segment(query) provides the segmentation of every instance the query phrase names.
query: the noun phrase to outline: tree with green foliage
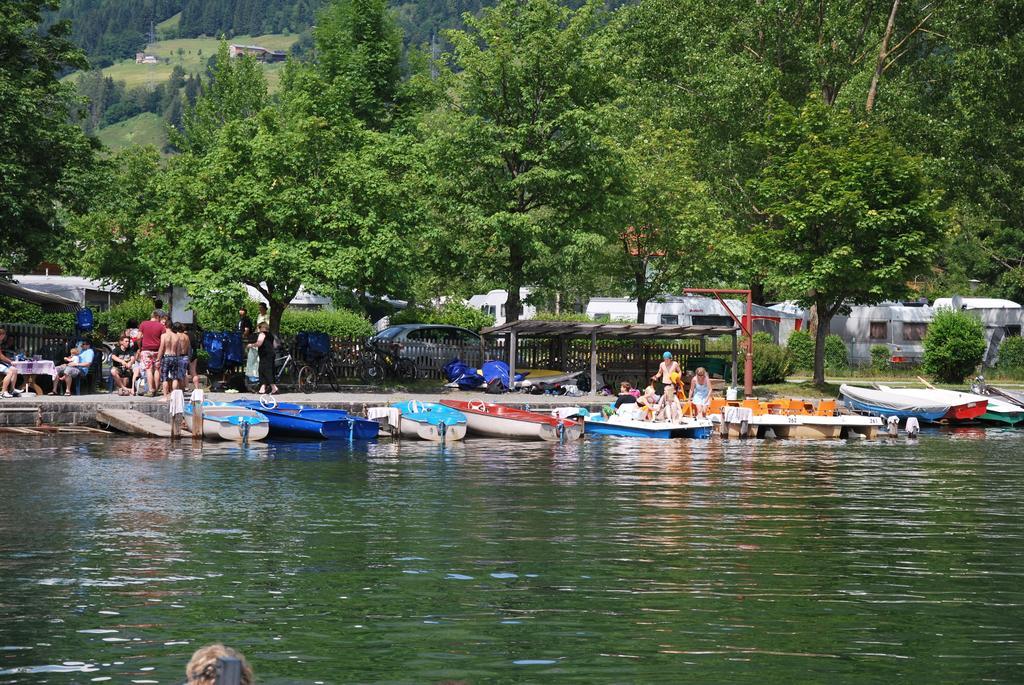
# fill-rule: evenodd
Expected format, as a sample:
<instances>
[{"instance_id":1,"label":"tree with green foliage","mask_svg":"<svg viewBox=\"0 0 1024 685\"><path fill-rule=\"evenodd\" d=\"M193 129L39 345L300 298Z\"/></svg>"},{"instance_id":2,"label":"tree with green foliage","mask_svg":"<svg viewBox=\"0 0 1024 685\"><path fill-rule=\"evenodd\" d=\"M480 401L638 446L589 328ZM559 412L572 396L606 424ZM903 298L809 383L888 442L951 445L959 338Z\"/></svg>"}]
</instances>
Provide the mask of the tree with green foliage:
<instances>
[{"instance_id":1,"label":"tree with green foliage","mask_svg":"<svg viewBox=\"0 0 1024 685\"><path fill-rule=\"evenodd\" d=\"M409 246L403 232L415 222L415 207L407 203L399 154L381 134L366 131L352 119L331 122L315 114L307 92L290 84L297 83L286 73L280 99L247 118L228 119L209 141L173 159L158 180L155 192L160 206L150 215L159 235L148 247L164 260L164 273L176 284L186 286L197 303L224 296L242 283L256 289L268 302L271 330L278 331L283 312L302 286L317 291L333 291L343 284L360 292L388 293L401 292L410 273ZM265 92L265 85L257 85L257 92Z\"/></svg>"},{"instance_id":2,"label":"tree with green foliage","mask_svg":"<svg viewBox=\"0 0 1024 685\"><path fill-rule=\"evenodd\" d=\"M324 101L344 107L353 115L371 129L386 130L392 122L398 102L402 48L402 36L384 0L336 0L320 13L315 33L319 72L330 92L325 94Z\"/></svg>"},{"instance_id":3,"label":"tree with green foliage","mask_svg":"<svg viewBox=\"0 0 1024 685\"><path fill-rule=\"evenodd\" d=\"M390 317L391 324L412 323L419 323L442 324L458 326L478 332L482 328L494 325L494 317L468 305L460 300L453 298L437 307L430 306L410 307Z\"/></svg>"},{"instance_id":4,"label":"tree with green foliage","mask_svg":"<svg viewBox=\"0 0 1024 685\"><path fill-rule=\"evenodd\" d=\"M154 148L130 147L100 161L85 183L90 201L83 211L69 217L68 224L73 241L62 253L62 261L69 269L82 275L118 285L124 293L136 293L164 287L172 283L162 273L166 256L154 252L149 245L155 230L148 217L159 206L154 184L160 173L160 157Z\"/></svg>"},{"instance_id":5,"label":"tree with green foliage","mask_svg":"<svg viewBox=\"0 0 1024 685\"><path fill-rule=\"evenodd\" d=\"M453 260L437 270L471 272L488 282L502 284L509 294L505 310L510 321L521 315L520 287L528 284L543 287L557 279L559 269L567 268L561 258L576 244L601 244L597 218L610 183L608 167L613 161L602 132L606 122L601 110L610 100L606 79L589 50L600 6L596 0L572 11L552 0L503 0L477 17L466 17L467 29L446 34L454 47L449 59L452 69L441 75L447 84L447 102L422 120L428 169L423 190L430 206L434 228L426 237L446 248L432 257Z\"/></svg>"},{"instance_id":6,"label":"tree with green foliage","mask_svg":"<svg viewBox=\"0 0 1024 685\"><path fill-rule=\"evenodd\" d=\"M49 0L0 1L0 240L4 245L0 261L0 268L13 269L35 266L44 255L62 244L63 234L58 217L58 207L74 206L80 196L79 179L93 164L94 144L69 118L69 112L79 107L73 85L61 83L57 77L68 67L85 68L84 54L68 39L69 25L62 21L43 29L43 11L57 9L57 3Z\"/></svg>"},{"instance_id":7,"label":"tree with green foliage","mask_svg":"<svg viewBox=\"0 0 1024 685\"><path fill-rule=\"evenodd\" d=\"M883 127L858 121L847 113L813 101L798 110L779 103L758 140L767 163L752 188L763 219L752 231L768 283L782 294L818 311L813 379L816 384L824 384L825 342L832 317L846 304L868 304L905 295L908 281L926 268L933 256L940 235L933 213L938 197L928 189L919 161L894 144Z\"/></svg>"},{"instance_id":8,"label":"tree with green foliage","mask_svg":"<svg viewBox=\"0 0 1024 685\"><path fill-rule=\"evenodd\" d=\"M1018 335L1006 337L999 346L998 367L1001 370L1019 371L1024 370L1024 338Z\"/></svg>"},{"instance_id":9,"label":"tree with green foliage","mask_svg":"<svg viewBox=\"0 0 1024 685\"><path fill-rule=\"evenodd\" d=\"M957 311L949 309L940 309L934 316L923 342L924 347L923 368L942 382L959 383L975 371L982 362L986 348L986 340L984 327L979 318L965 311Z\"/></svg>"},{"instance_id":10,"label":"tree with green foliage","mask_svg":"<svg viewBox=\"0 0 1024 685\"><path fill-rule=\"evenodd\" d=\"M719 207L704 183L696 178L692 143L680 132L630 120L618 153L622 187L608 199L607 221L617 235L608 236L616 247L610 256L608 268L617 278L619 287L637 303L637 323L644 323L647 304L665 293L688 286L711 285L729 271L728 247L731 233Z\"/></svg>"},{"instance_id":11,"label":"tree with green foliage","mask_svg":"<svg viewBox=\"0 0 1024 685\"><path fill-rule=\"evenodd\" d=\"M183 112L181 118L181 131L170 130L170 141L177 150L204 153L215 145L220 130L230 122L246 120L255 116L266 107L269 101L266 80L259 66L253 58L246 56L230 58L227 40L222 37L213 67L211 81L202 96L196 100L194 107Z\"/></svg>"}]
</instances>

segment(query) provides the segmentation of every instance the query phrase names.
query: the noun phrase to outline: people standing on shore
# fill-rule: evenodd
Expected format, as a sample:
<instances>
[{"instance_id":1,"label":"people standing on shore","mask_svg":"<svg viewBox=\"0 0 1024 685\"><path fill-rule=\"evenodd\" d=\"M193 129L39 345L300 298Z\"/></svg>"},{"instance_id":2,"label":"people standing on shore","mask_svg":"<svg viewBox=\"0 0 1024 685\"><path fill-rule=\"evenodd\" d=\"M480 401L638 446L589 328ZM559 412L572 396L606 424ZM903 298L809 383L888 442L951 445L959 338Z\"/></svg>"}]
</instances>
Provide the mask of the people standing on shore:
<instances>
[{"instance_id":1,"label":"people standing on shore","mask_svg":"<svg viewBox=\"0 0 1024 685\"><path fill-rule=\"evenodd\" d=\"M267 304L261 302L258 306L258 312L256 321L257 331L260 323L265 323L269 326L270 322L270 318L268 310Z\"/></svg>"},{"instance_id":2,"label":"people standing on shore","mask_svg":"<svg viewBox=\"0 0 1024 685\"><path fill-rule=\"evenodd\" d=\"M661 385L661 394L664 394L666 388L671 382L671 377L673 373L678 374L682 378L682 371L678 363L674 360L671 351L665 351L663 354L663 359L659 366L657 373L650 380L657 382L660 378Z\"/></svg>"},{"instance_id":3,"label":"people standing on shore","mask_svg":"<svg viewBox=\"0 0 1024 685\"><path fill-rule=\"evenodd\" d=\"M5 329L0 328L0 374L3 374L2 389L0 392L0 397L7 398L19 397L20 395L16 388L18 376L18 371L13 365L13 361L4 351L4 347L9 346L9 339Z\"/></svg>"},{"instance_id":4,"label":"people standing on shore","mask_svg":"<svg viewBox=\"0 0 1024 685\"><path fill-rule=\"evenodd\" d=\"M191 348L191 340L182 323L177 322L172 325L172 331L174 335L174 349L178 359L178 377L172 380L175 389L184 389L187 382L192 349Z\"/></svg>"},{"instance_id":5,"label":"people standing on shore","mask_svg":"<svg viewBox=\"0 0 1024 685\"><path fill-rule=\"evenodd\" d=\"M138 351L128 335L123 335L110 356L111 364L111 370L110 374L114 384L114 389L120 394L134 395L134 387L130 385L133 380L135 363Z\"/></svg>"},{"instance_id":6,"label":"people standing on shore","mask_svg":"<svg viewBox=\"0 0 1024 685\"><path fill-rule=\"evenodd\" d=\"M236 331L241 337L243 342L248 342L251 338L255 330L251 319L248 315L245 307L239 308L239 319L236 327Z\"/></svg>"},{"instance_id":7,"label":"people standing on shore","mask_svg":"<svg viewBox=\"0 0 1024 685\"><path fill-rule=\"evenodd\" d=\"M142 336L140 356L143 371L145 375L148 388L147 396L156 396L159 382L160 370L158 361L161 339L165 330L160 320L162 312L154 309L149 320L143 322L138 326Z\"/></svg>"},{"instance_id":8,"label":"people standing on shore","mask_svg":"<svg viewBox=\"0 0 1024 685\"><path fill-rule=\"evenodd\" d=\"M249 344L248 347L257 350L259 358L258 374L260 385L258 392L264 395L269 387L270 394L277 394L279 390L274 381L274 362L275 354L273 340L273 336L269 331L268 324L260 324L258 337L255 342Z\"/></svg>"}]
</instances>

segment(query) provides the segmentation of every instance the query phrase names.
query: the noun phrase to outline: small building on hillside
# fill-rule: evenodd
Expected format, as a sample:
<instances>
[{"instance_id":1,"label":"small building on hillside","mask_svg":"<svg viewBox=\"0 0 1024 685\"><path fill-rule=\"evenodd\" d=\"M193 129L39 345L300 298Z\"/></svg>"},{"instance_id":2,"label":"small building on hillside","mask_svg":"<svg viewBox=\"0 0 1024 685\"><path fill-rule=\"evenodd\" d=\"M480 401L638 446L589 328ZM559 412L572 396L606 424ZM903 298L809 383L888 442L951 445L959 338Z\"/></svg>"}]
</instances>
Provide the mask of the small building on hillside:
<instances>
[{"instance_id":1,"label":"small building on hillside","mask_svg":"<svg viewBox=\"0 0 1024 685\"><path fill-rule=\"evenodd\" d=\"M253 45L231 44L229 47L229 56L233 58L244 56L252 57L258 61L263 62L280 62L285 61L287 57L287 53L283 51L270 50L261 46Z\"/></svg>"},{"instance_id":2,"label":"small building on hillside","mask_svg":"<svg viewBox=\"0 0 1024 685\"><path fill-rule=\"evenodd\" d=\"M157 56L151 55L141 52L137 52L135 58L136 64L155 64L159 63L159 59Z\"/></svg>"}]
</instances>

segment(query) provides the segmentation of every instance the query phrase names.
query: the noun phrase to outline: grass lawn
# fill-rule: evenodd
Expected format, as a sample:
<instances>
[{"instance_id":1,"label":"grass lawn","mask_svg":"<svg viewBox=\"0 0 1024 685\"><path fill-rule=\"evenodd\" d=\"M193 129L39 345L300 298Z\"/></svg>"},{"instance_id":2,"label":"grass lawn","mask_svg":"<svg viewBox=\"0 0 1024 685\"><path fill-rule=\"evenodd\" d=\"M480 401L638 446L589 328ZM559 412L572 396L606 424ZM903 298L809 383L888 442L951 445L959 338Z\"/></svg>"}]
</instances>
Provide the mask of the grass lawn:
<instances>
[{"instance_id":1,"label":"grass lawn","mask_svg":"<svg viewBox=\"0 0 1024 685\"><path fill-rule=\"evenodd\" d=\"M114 150L118 150L133 145L152 145L161 151L167 139L164 120L159 116L153 113L144 113L101 129L97 133L98 138L108 147Z\"/></svg>"},{"instance_id":2,"label":"grass lawn","mask_svg":"<svg viewBox=\"0 0 1024 685\"><path fill-rule=\"evenodd\" d=\"M808 380L797 383L789 383L758 385L754 387L754 396L759 398L772 397L789 397L807 399L833 399L838 397L840 384L827 382L822 386L815 385Z\"/></svg>"},{"instance_id":3,"label":"grass lawn","mask_svg":"<svg viewBox=\"0 0 1024 685\"><path fill-rule=\"evenodd\" d=\"M181 15L181 11L156 25L156 35L162 37L171 34L176 34L180 25Z\"/></svg>"},{"instance_id":4,"label":"grass lawn","mask_svg":"<svg viewBox=\"0 0 1024 685\"><path fill-rule=\"evenodd\" d=\"M155 86L167 81L174 67L179 65L188 73L203 73L210 57L216 54L219 47L219 38L182 38L158 41L147 46L145 52L161 59L158 64L136 64L134 58L121 61L103 70L104 75L125 83L128 88L149 85ZM272 50L287 50L299 37L295 34L270 34L262 36L235 36L230 43L259 45ZM276 88L283 63L263 64L271 92ZM76 73L64 78L76 79Z\"/></svg>"}]
</instances>

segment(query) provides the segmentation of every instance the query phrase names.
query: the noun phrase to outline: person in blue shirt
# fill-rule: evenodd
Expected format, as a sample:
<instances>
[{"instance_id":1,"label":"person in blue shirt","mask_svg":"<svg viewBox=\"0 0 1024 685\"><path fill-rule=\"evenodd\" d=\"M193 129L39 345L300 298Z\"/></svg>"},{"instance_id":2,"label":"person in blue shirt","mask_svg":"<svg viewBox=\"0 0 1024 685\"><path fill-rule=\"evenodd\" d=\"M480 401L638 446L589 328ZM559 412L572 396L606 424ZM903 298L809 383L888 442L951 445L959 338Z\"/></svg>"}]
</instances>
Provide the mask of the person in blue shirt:
<instances>
[{"instance_id":1,"label":"person in blue shirt","mask_svg":"<svg viewBox=\"0 0 1024 685\"><path fill-rule=\"evenodd\" d=\"M91 347L91 343L87 340L82 340L79 354L66 364L57 368L58 376L57 381L52 394L60 394L60 383L62 379L65 383L65 395L71 395L72 382L77 378L84 377L87 375L95 357L95 353Z\"/></svg>"}]
</instances>

